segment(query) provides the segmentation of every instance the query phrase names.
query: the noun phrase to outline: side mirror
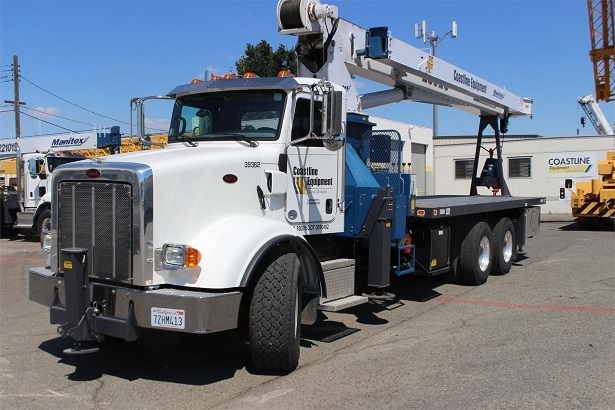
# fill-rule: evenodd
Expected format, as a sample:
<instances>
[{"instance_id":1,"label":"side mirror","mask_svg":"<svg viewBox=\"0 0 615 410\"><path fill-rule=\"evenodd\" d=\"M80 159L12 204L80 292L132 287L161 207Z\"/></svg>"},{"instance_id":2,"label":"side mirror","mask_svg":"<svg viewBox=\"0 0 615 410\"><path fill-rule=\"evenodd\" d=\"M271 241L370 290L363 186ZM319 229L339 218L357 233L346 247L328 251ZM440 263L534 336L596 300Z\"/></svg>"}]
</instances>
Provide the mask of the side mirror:
<instances>
[{"instance_id":1,"label":"side mirror","mask_svg":"<svg viewBox=\"0 0 615 410\"><path fill-rule=\"evenodd\" d=\"M344 138L342 135L342 103L343 95L341 91L329 91L323 100L322 125L322 133L324 136L324 145L328 150L333 151L341 149L344 144Z\"/></svg>"},{"instance_id":2,"label":"side mirror","mask_svg":"<svg viewBox=\"0 0 615 410\"><path fill-rule=\"evenodd\" d=\"M341 91L330 91L323 97L323 105L321 127L322 127L321 132L326 138L331 138L340 135L342 132L342 100L343 96Z\"/></svg>"}]
</instances>

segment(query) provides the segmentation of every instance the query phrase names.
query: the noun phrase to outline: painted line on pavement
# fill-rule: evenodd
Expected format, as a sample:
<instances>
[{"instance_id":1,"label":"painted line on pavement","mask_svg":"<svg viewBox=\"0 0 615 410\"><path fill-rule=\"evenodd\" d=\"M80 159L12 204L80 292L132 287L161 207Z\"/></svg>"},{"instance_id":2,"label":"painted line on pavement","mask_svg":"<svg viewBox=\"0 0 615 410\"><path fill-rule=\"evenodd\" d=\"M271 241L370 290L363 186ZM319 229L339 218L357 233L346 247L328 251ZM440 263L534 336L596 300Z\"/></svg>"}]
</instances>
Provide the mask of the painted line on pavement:
<instances>
[{"instance_id":1,"label":"painted line on pavement","mask_svg":"<svg viewBox=\"0 0 615 410\"><path fill-rule=\"evenodd\" d=\"M594 312L598 313L615 313L615 308L599 307L577 306L553 305L540 305L520 304L499 302L471 300L444 296L440 296L435 299L449 303L465 304L513 309L524 309L539 310L568 311Z\"/></svg>"}]
</instances>

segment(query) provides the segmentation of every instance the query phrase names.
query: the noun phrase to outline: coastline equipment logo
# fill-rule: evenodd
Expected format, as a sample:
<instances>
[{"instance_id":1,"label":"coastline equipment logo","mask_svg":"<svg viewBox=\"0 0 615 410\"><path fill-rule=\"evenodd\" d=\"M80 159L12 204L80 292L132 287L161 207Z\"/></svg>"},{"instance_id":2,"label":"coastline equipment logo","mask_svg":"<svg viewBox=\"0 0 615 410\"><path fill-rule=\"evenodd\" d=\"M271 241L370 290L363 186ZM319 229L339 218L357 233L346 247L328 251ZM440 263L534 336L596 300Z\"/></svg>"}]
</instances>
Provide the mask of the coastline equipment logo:
<instances>
[{"instance_id":1,"label":"coastline equipment logo","mask_svg":"<svg viewBox=\"0 0 615 410\"><path fill-rule=\"evenodd\" d=\"M597 176L597 167L596 154L592 152L581 152L577 153L567 153L551 154L547 155L547 177L566 177L570 178L589 177L593 177Z\"/></svg>"},{"instance_id":2,"label":"coastline equipment logo","mask_svg":"<svg viewBox=\"0 0 615 410\"><path fill-rule=\"evenodd\" d=\"M319 170L320 169L311 167L293 167L293 176L295 192L298 194L304 195L308 193L311 188L333 187L333 178L318 178Z\"/></svg>"}]
</instances>

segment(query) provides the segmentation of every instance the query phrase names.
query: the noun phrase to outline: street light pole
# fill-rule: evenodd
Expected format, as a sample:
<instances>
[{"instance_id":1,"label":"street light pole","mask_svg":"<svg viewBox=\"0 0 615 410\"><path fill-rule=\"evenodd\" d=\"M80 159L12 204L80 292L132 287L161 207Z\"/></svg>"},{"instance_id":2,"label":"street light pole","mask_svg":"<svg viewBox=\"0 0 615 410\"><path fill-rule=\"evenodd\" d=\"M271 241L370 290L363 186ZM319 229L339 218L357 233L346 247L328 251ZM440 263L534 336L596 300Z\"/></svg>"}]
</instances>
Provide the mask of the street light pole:
<instances>
[{"instance_id":1,"label":"street light pole","mask_svg":"<svg viewBox=\"0 0 615 410\"><path fill-rule=\"evenodd\" d=\"M436 52L438 44L445 38L449 35L453 38L457 38L457 23L453 20L451 30L446 33L440 38L433 30L430 34L427 34L426 22L424 19L421 23L420 28L418 22L415 26L415 36L418 38L422 37L424 43L429 42L432 47L432 53L433 57L436 57ZM433 104L433 136L434 138L438 136L438 106L435 104Z\"/></svg>"},{"instance_id":2,"label":"street light pole","mask_svg":"<svg viewBox=\"0 0 615 410\"><path fill-rule=\"evenodd\" d=\"M432 55L435 59L438 44L449 35L453 38L457 38L457 23L453 20L451 30L446 33L440 38L433 30L430 34L428 34L425 20L422 20L420 27L418 23L415 24L415 38L422 38L425 45L428 40L432 47ZM438 135L438 104L432 104L432 159L433 163L432 168L432 186L433 194L436 194L435 161L436 161L435 154L435 139Z\"/></svg>"}]
</instances>

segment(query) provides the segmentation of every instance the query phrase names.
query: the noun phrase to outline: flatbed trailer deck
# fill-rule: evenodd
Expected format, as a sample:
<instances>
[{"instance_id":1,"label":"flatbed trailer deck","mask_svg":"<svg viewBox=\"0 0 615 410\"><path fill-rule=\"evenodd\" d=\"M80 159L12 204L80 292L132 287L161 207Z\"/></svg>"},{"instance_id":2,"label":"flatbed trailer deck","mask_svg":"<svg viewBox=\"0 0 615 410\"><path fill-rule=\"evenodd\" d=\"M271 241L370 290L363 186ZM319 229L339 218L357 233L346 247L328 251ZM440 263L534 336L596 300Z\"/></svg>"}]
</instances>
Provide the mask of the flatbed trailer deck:
<instances>
[{"instance_id":1,"label":"flatbed trailer deck","mask_svg":"<svg viewBox=\"0 0 615 410\"><path fill-rule=\"evenodd\" d=\"M524 197L502 196L489 196L477 195L473 196L461 195L435 195L433 196L426 196L416 197L415 208L415 214L418 218L433 219L445 217L463 216L488 212L508 211L512 209L518 209L541 205L546 203L546 198L542 197Z\"/></svg>"}]
</instances>

